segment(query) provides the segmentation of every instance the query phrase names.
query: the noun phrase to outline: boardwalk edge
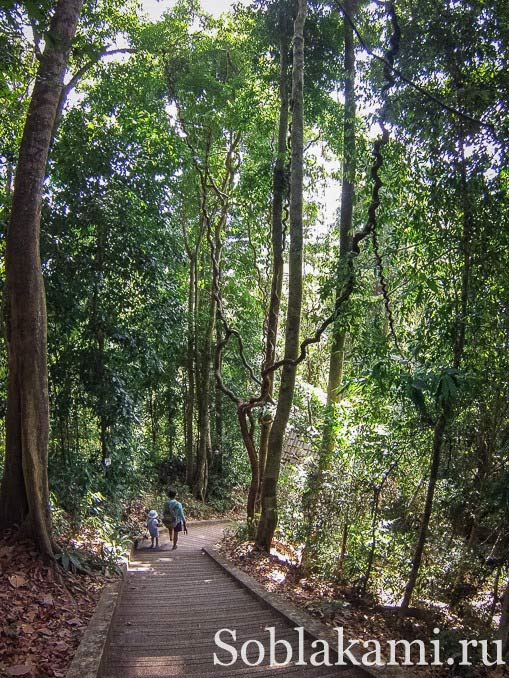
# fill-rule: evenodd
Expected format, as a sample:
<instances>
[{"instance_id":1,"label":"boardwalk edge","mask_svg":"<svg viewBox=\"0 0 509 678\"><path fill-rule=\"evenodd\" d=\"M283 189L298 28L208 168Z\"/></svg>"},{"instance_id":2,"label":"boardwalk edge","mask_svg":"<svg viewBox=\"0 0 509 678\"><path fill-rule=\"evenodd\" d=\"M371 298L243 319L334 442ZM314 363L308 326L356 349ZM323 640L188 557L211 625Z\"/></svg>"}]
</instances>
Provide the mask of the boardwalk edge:
<instances>
[{"instance_id":1,"label":"boardwalk edge","mask_svg":"<svg viewBox=\"0 0 509 678\"><path fill-rule=\"evenodd\" d=\"M213 560L233 578L243 586L255 597L263 603L274 610L294 626L303 627L307 636L314 640L322 639L329 643L332 652L337 642L337 636L327 627L293 604L268 591L249 575L227 561L217 548L202 546L203 552ZM371 678L403 678L403 668L390 666L372 667L360 666L356 667L352 666ZM362 655L352 649L352 654L360 660Z\"/></svg>"},{"instance_id":2,"label":"boardwalk edge","mask_svg":"<svg viewBox=\"0 0 509 678\"><path fill-rule=\"evenodd\" d=\"M135 550L135 544L133 544L127 560L121 565L121 578L105 586L101 593L100 597L94 612L85 630L65 678L99 678L104 674L106 659L113 619L125 584L128 566L132 558Z\"/></svg>"}]
</instances>

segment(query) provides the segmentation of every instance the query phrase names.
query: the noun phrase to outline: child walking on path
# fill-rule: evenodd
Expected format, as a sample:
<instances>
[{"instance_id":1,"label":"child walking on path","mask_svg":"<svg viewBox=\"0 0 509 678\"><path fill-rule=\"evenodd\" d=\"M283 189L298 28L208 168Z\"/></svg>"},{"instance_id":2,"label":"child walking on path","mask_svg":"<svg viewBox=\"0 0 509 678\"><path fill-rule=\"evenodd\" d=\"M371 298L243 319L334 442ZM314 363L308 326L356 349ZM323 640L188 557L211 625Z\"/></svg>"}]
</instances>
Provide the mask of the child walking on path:
<instances>
[{"instance_id":1,"label":"child walking on path","mask_svg":"<svg viewBox=\"0 0 509 678\"><path fill-rule=\"evenodd\" d=\"M187 527L182 505L182 504L175 499L177 493L175 489L171 488L168 491L169 500L165 503L163 511L163 522L168 529L169 529L170 539L173 539L173 550L177 549L177 545L179 532L184 531L184 534L187 534Z\"/></svg>"},{"instance_id":2,"label":"child walking on path","mask_svg":"<svg viewBox=\"0 0 509 678\"><path fill-rule=\"evenodd\" d=\"M159 524L158 519L158 515L155 510L151 510L148 514L147 526L151 539L151 544L150 548L154 548L154 540L155 542L155 547L158 548L158 535L159 537L158 528Z\"/></svg>"}]
</instances>

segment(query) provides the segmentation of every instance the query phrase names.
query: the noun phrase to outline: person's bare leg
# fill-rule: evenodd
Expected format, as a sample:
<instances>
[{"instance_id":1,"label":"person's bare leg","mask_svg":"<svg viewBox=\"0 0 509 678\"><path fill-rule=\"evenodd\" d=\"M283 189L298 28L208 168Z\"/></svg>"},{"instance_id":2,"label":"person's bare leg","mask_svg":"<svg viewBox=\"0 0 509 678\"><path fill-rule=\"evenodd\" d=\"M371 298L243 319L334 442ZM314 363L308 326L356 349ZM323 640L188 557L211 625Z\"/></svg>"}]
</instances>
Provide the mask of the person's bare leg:
<instances>
[{"instance_id":1,"label":"person's bare leg","mask_svg":"<svg viewBox=\"0 0 509 678\"><path fill-rule=\"evenodd\" d=\"M178 531L174 529L173 532L173 550L177 549L178 535Z\"/></svg>"}]
</instances>

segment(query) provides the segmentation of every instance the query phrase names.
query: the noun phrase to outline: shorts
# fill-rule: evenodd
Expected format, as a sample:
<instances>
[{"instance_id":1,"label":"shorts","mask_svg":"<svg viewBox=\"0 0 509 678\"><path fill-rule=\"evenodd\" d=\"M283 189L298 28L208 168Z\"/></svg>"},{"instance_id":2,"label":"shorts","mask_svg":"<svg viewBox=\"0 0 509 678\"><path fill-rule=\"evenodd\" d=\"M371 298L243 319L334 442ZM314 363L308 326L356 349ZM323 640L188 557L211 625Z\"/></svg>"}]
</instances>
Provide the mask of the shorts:
<instances>
[{"instance_id":1,"label":"shorts","mask_svg":"<svg viewBox=\"0 0 509 678\"><path fill-rule=\"evenodd\" d=\"M182 522L180 522L172 528L176 532L181 532L183 528L182 527Z\"/></svg>"}]
</instances>

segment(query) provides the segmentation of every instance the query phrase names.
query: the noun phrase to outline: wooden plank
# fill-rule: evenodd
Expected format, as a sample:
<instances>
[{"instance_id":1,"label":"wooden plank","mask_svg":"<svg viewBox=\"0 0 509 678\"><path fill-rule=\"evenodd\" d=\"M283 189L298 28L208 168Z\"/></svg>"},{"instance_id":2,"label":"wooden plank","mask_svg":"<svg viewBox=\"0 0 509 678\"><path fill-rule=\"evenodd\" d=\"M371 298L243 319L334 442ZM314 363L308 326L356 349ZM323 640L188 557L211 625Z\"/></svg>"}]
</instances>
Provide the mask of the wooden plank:
<instances>
[{"instance_id":1,"label":"wooden plank","mask_svg":"<svg viewBox=\"0 0 509 678\"><path fill-rule=\"evenodd\" d=\"M187 536L181 535L178 549L172 552L165 529L161 533L159 549L142 549L137 551L130 565L125 586L111 630L106 666L102 674L104 678L174 678L186 676L198 678L245 677L262 678L266 676L325 678L336 676L351 678L368 675L363 670L346 667L321 667L288 665L279 667L269 665L269 637L266 626L276 627L276 638L289 641L296 659L298 637L291 624L262 600L258 600L216 562L203 553L202 547L216 544L222 533L224 522L191 526ZM221 628L236 629L237 643L225 634L224 639L239 649L245 640L258 640L263 646L266 658L261 665L248 667L240 658L233 666L214 665L214 653L225 662L231 659L230 653L217 647L213 637ZM259 649L252 643L246 655L249 661L257 661ZM275 657L281 662L286 653L281 646ZM307 642L306 660L313 651Z\"/></svg>"}]
</instances>

